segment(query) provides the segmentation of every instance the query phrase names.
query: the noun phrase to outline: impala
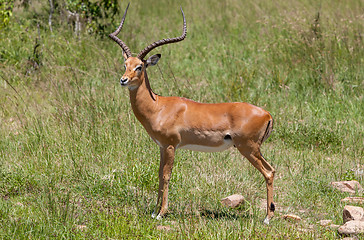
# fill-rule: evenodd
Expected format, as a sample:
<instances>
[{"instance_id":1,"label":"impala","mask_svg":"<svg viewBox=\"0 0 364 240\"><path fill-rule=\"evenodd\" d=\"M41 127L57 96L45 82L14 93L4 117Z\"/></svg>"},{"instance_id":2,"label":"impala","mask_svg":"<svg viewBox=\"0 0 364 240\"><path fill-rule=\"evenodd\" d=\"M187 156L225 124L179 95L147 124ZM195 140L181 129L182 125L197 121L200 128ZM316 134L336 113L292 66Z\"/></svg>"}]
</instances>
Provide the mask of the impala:
<instances>
[{"instance_id":1,"label":"impala","mask_svg":"<svg viewBox=\"0 0 364 240\"><path fill-rule=\"evenodd\" d=\"M122 48L125 61L125 71L119 83L129 89L131 106L135 115L153 140L160 148L159 185L157 204L151 217L159 219L166 214L168 205L168 188L174 161L176 149L187 149L197 151L213 152L222 151L235 146L241 154L249 160L251 164L261 172L265 178L267 191L267 213L264 223L268 224L274 213L275 207L273 200L273 183L275 170L263 157L260 151L260 146L270 135L273 125L273 120L269 112L250 104L241 102L210 104L200 103L181 97L165 97L155 94L151 89L146 70L150 66L156 65L161 56L160 54L154 55L145 60L145 56L153 49L160 46L181 41L186 37L187 30L185 17L181 7L183 22L183 32L180 37L164 39L152 43L140 52L137 57L133 57L131 51L124 42L117 37L122 28L129 5L128 5L118 28L108 36L115 41Z\"/></svg>"}]
</instances>

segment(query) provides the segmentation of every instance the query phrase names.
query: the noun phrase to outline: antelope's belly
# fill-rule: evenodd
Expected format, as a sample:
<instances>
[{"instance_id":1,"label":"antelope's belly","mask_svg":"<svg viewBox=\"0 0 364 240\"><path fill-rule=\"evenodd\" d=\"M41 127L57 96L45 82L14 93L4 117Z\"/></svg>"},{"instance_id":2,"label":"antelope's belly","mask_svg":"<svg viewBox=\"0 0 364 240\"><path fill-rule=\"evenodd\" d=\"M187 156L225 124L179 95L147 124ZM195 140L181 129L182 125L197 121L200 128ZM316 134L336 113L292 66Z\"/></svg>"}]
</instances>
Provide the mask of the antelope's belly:
<instances>
[{"instance_id":1,"label":"antelope's belly","mask_svg":"<svg viewBox=\"0 0 364 240\"><path fill-rule=\"evenodd\" d=\"M221 143L220 145L216 145L210 146L212 145L194 144L188 144L180 146L177 147L180 149L185 149L194 151L205 152L220 152L225 150L233 146L234 145L232 140L230 139L224 139Z\"/></svg>"}]
</instances>

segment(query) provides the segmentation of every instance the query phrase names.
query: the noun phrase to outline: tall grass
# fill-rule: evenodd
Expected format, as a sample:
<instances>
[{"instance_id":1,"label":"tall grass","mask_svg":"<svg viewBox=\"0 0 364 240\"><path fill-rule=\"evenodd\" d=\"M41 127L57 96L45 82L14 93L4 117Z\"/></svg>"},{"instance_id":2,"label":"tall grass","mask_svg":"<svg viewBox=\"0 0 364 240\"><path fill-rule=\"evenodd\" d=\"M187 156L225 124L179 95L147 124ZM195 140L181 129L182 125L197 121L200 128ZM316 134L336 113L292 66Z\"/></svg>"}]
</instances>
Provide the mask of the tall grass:
<instances>
[{"instance_id":1,"label":"tall grass","mask_svg":"<svg viewBox=\"0 0 364 240\"><path fill-rule=\"evenodd\" d=\"M163 54L161 61L148 71L153 89L161 95L176 95L206 102L245 101L263 107L272 113L275 120L274 132L262 149L263 154L276 169L275 191L276 215L269 227L260 224L266 213L259 207L265 196L264 178L233 149L222 153L203 153L178 151L172 176L169 215L165 220L157 221L150 218L156 199L159 151L131 112L127 90L120 87L118 81L123 72L121 49L108 39L85 34L75 38L69 28L59 24L51 34L47 26L47 5L41 5L34 12L18 9L8 28L0 33L0 238L124 238L239 239L284 238L337 238L336 231L318 226L317 220L331 219L337 224L341 223L343 205L339 200L347 195L329 188L329 181L354 179L363 184L363 176L359 174L363 167L364 111L363 107L364 51L363 37L364 27L361 1L332 1L319 3L312 1L283 1L268 3L264 1L185 1L181 3L166 1L156 3L132 2L121 37L135 53L154 40L180 35L182 24L179 6L183 7L187 20L188 38L180 43L164 46L152 52ZM248 203L241 209L228 209L220 204L220 199L234 193L244 194ZM287 222L280 217L287 212L301 215L303 221L296 223ZM110 33L118 23L110 25ZM126 3L122 2L120 7L124 10ZM166 227L160 231L158 224Z\"/></svg>"}]
</instances>

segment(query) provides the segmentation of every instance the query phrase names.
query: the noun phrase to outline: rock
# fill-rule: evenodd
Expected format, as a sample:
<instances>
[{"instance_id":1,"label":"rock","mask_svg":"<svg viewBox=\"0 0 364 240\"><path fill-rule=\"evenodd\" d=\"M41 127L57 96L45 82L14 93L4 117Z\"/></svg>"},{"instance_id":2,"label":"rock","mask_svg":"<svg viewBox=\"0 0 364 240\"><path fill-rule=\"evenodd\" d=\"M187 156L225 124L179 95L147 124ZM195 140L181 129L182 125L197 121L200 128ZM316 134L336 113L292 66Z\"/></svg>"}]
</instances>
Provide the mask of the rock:
<instances>
[{"instance_id":1,"label":"rock","mask_svg":"<svg viewBox=\"0 0 364 240\"><path fill-rule=\"evenodd\" d=\"M330 183L332 187L333 187L339 190L339 191L351 193L355 193L358 191L362 191L363 189L358 181L352 180L354 181L348 181L332 182Z\"/></svg>"},{"instance_id":2,"label":"rock","mask_svg":"<svg viewBox=\"0 0 364 240\"><path fill-rule=\"evenodd\" d=\"M242 195L236 194L229 196L221 200L221 203L228 207L235 208L239 206L243 203L244 203L245 199Z\"/></svg>"},{"instance_id":3,"label":"rock","mask_svg":"<svg viewBox=\"0 0 364 240\"><path fill-rule=\"evenodd\" d=\"M298 230L300 232L307 233L312 232L312 229L308 229L302 228L297 227L296 230Z\"/></svg>"},{"instance_id":4,"label":"rock","mask_svg":"<svg viewBox=\"0 0 364 240\"><path fill-rule=\"evenodd\" d=\"M334 229L338 229L340 226L341 225L332 224L331 223L328 227L334 230Z\"/></svg>"},{"instance_id":5,"label":"rock","mask_svg":"<svg viewBox=\"0 0 364 240\"><path fill-rule=\"evenodd\" d=\"M329 226L332 222L332 220L320 220L318 223L322 226Z\"/></svg>"},{"instance_id":6,"label":"rock","mask_svg":"<svg viewBox=\"0 0 364 240\"><path fill-rule=\"evenodd\" d=\"M347 205L347 206L344 207L343 214L343 222L345 223L349 221L356 220L362 220L364 216L364 209L361 207L359 207Z\"/></svg>"},{"instance_id":7,"label":"rock","mask_svg":"<svg viewBox=\"0 0 364 240\"><path fill-rule=\"evenodd\" d=\"M358 203L363 204L364 202L364 198L362 197L347 197L343 199L342 198L341 202L352 203Z\"/></svg>"},{"instance_id":8,"label":"rock","mask_svg":"<svg viewBox=\"0 0 364 240\"><path fill-rule=\"evenodd\" d=\"M82 231L87 229L87 226L85 225L77 225L75 226L76 228L77 229Z\"/></svg>"},{"instance_id":9,"label":"rock","mask_svg":"<svg viewBox=\"0 0 364 240\"><path fill-rule=\"evenodd\" d=\"M158 225L157 228L157 230L164 231L168 231L172 230L172 228L168 226L166 226Z\"/></svg>"},{"instance_id":10,"label":"rock","mask_svg":"<svg viewBox=\"0 0 364 240\"><path fill-rule=\"evenodd\" d=\"M315 226L313 225L307 225L309 226L305 226L305 228L302 228L297 226L296 229L301 232L308 233L315 231Z\"/></svg>"},{"instance_id":11,"label":"rock","mask_svg":"<svg viewBox=\"0 0 364 240\"><path fill-rule=\"evenodd\" d=\"M354 236L355 237L346 237L341 240L360 240L358 238Z\"/></svg>"},{"instance_id":12,"label":"rock","mask_svg":"<svg viewBox=\"0 0 364 240\"><path fill-rule=\"evenodd\" d=\"M300 221L302 220L301 217L298 216L293 214L285 214L287 215L283 215L283 219L288 220Z\"/></svg>"},{"instance_id":13,"label":"rock","mask_svg":"<svg viewBox=\"0 0 364 240\"><path fill-rule=\"evenodd\" d=\"M347 236L360 234L364 233L364 221L352 220L354 221L349 221L344 224L345 225L340 226L338 230L339 234Z\"/></svg>"}]
</instances>

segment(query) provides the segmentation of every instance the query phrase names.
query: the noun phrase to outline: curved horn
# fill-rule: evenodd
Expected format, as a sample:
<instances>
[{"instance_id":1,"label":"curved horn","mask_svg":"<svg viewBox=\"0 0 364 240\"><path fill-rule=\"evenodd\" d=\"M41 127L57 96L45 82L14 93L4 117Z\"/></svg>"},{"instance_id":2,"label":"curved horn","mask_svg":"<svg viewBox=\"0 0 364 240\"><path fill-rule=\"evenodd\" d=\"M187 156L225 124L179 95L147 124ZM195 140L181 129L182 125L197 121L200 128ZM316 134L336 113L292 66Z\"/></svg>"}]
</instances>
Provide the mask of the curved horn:
<instances>
[{"instance_id":1,"label":"curved horn","mask_svg":"<svg viewBox=\"0 0 364 240\"><path fill-rule=\"evenodd\" d=\"M181 10L183 18L183 32L181 36L180 37L165 39L160 40L155 42L151 44L145 48L139 53L137 57L141 60L143 60L143 59L150 51L159 46L167 44L172 43L178 42L184 40L184 39L186 36L187 31L186 22L185 18L184 13L181 6Z\"/></svg>"},{"instance_id":2,"label":"curved horn","mask_svg":"<svg viewBox=\"0 0 364 240\"><path fill-rule=\"evenodd\" d=\"M117 37L117 36L121 30L123 26L124 22L127 12L128 8L130 4L129 2L128 5L126 9L121 22L119 26L116 30L116 31L110 34L109 35L110 38L120 45L120 46L123 50L129 59L132 55L130 50L124 42Z\"/></svg>"}]
</instances>

